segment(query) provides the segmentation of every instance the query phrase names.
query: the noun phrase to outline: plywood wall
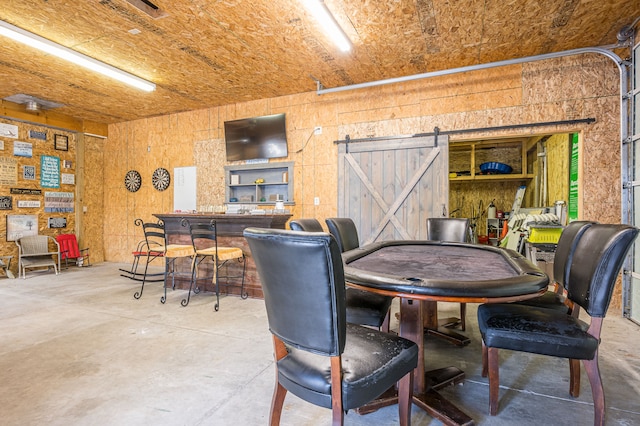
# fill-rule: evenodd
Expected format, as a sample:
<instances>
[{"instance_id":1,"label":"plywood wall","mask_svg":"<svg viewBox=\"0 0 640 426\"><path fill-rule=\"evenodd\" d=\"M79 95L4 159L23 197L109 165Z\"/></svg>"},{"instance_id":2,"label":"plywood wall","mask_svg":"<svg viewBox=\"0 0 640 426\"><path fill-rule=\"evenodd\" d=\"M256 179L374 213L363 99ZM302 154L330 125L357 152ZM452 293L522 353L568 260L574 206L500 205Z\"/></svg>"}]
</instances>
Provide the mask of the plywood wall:
<instances>
[{"instance_id":1,"label":"plywood wall","mask_svg":"<svg viewBox=\"0 0 640 426\"><path fill-rule=\"evenodd\" d=\"M76 133L30 123L0 118L0 123L16 127L18 132L15 138L5 134L0 135L0 158L3 170L3 180L0 184L0 195L6 202L10 197L11 207L4 205L0 212L0 256L14 256L11 269L17 275L17 260L18 250L14 241L7 241L7 215L36 215L38 234L53 236L63 233L77 233L76 224L76 210L69 212L45 212L45 193L70 193L76 196L77 170L76 152L77 148ZM41 183L42 174L41 161L43 156L52 157L60 162L60 174L73 179L73 183L63 183L59 175L59 184L57 188L43 187ZM67 138L66 150L56 149L54 145L55 134ZM50 218L55 219L66 219L66 228L48 228ZM31 190L41 192L32 194L12 194L12 190ZM19 207L19 202L34 202L29 206ZM27 148L24 150L15 150L20 145ZM33 170L35 174L29 176L29 170ZM62 144L57 147L63 148Z\"/></svg>"},{"instance_id":2,"label":"plywood wall","mask_svg":"<svg viewBox=\"0 0 640 426\"><path fill-rule=\"evenodd\" d=\"M485 138L574 132L580 133L583 143L580 152L584 175L580 185L581 217L602 222L620 222L619 209L609 208L620 205L620 171L618 74L616 65L609 59L592 54L519 65L320 96L310 93L273 98L110 125L108 142L104 146L105 260L129 263L131 249L141 237L140 230L133 227L133 220L138 217L149 220L155 212L169 212L172 208L172 185L167 191L159 192L152 188L150 181L154 168L164 167L172 172L174 167L197 165L199 182L198 204L223 203L223 124L225 120L286 112L289 157L281 160L294 162L294 217L313 217L323 220L337 213L337 149L334 141L343 139L348 135L352 138L377 137L431 132L435 128L450 130L545 122L594 117L596 123L508 130L451 136L452 142ZM505 184L502 190L510 196L493 196L493 190L482 188L479 196L486 202L495 197L501 208L510 208L515 190L512 184ZM141 191L129 193L123 185L124 174L131 169L139 170L143 178ZM475 204L478 198L454 197L450 209ZM322 126L322 134L314 135L313 128ZM320 205L314 205L314 197L319 197Z\"/></svg>"}]
</instances>

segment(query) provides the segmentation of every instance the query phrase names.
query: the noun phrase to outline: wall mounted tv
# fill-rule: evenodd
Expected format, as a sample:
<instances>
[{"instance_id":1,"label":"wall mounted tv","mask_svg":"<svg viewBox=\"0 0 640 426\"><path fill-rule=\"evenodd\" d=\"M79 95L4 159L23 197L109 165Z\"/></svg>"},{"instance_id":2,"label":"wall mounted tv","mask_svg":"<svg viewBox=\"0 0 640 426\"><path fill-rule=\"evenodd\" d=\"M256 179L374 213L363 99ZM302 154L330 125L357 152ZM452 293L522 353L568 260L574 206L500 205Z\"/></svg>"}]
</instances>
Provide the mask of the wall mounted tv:
<instances>
[{"instance_id":1,"label":"wall mounted tv","mask_svg":"<svg viewBox=\"0 0 640 426\"><path fill-rule=\"evenodd\" d=\"M288 155L285 120L285 113L272 115L228 121L224 122L225 133L226 153L227 161L231 161L285 157Z\"/></svg>"}]
</instances>

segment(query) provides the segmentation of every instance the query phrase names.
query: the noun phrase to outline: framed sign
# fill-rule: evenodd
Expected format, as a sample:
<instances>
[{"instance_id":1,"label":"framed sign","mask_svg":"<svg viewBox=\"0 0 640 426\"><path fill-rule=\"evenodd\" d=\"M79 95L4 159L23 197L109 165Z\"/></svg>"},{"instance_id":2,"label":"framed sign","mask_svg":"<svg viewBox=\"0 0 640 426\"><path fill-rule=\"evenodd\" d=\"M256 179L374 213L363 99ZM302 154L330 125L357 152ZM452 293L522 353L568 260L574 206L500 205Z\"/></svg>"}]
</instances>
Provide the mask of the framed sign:
<instances>
[{"instance_id":1,"label":"framed sign","mask_svg":"<svg viewBox=\"0 0 640 426\"><path fill-rule=\"evenodd\" d=\"M7 241L14 241L25 236L38 235L38 215L7 215L6 218L7 222L6 227L6 237Z\"/></svg>"},{"instance_id":2,"label":"framed sign","mask_svg":"<svg viewBox=\"0 0 640 426\"><path fill-rule=\"evenodd\" d=\"M60 161L58 157L42 155L41 158L41 172L40 174L41 186L45 188L60 188Z\"/></svg>"},{"instance_id":3,"label":"framed sign","mask_svg":"<svg viewBox=\"0 0 640 426\"><path fill-rule=\"evenodd\" d=\"M68 136L64 135L56 134L54 136L54 148L57 150L64 151L68 151Z\"/></svg>"}]
</instances>

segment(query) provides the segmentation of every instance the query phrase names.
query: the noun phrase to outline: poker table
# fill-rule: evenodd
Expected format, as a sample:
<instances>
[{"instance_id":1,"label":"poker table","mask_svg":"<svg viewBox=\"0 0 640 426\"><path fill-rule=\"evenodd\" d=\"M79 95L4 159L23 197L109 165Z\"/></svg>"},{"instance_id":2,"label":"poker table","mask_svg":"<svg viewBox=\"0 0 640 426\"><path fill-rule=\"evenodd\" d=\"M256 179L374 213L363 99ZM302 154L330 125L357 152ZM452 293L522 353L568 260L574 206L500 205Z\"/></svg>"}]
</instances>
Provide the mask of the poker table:
<instances>
[{"instance_id":1,"label":"poker table","mask_svg":"<svg viewBox=\"0 0 640 426\"><path fill-rule=\"evenodd\" d=\"M424 315L430 316L429 308L434 309L437 301L469 303L499 303L523 300L539 296L547 290L549 279L545 273L517 252L492 246L451 242L410 240L406 241L385 241L364 245L356 249L343 253L345 280L352 287L400 298L400 321L399 334L417 343L421 359L424 359ZM473 424L473 420L461 410L442 397L437 391L445 386L462 382L464 378L464 372L454 367L447 367L425 372L425 363L419 362L414 379L414 403L445 424L462 425ZM396 402L394 389L381 398L358 412L365 413Z\"/></svg>"}]
</instances>

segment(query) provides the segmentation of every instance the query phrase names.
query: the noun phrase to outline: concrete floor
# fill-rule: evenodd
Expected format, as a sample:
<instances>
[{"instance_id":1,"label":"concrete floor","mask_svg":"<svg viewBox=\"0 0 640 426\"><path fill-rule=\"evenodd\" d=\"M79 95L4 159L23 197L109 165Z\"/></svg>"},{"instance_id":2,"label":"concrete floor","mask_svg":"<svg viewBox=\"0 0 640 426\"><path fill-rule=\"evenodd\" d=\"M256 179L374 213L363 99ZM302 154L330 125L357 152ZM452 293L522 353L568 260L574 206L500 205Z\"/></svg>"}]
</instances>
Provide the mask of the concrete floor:
<instances>
[{"instance_id":1,"label":"concrete floor","mask_svg":"<svg viewBox=\"0 0 640 426\"><path fill-rule=\"evenodd\" d=\"M132 298L139 284L119 276L118 269L129 265L104 263L86 268L69 268L57 276L50 272L29 272L26 279L0 279L0 314L2 329L0 340L0 411L3 425L267 425L274 376L271 341L262 300L222 297L220 312L213 312L213 296L208 293L195 296L188 307L179 306L185 290L170 291L167 304L160 304L161 287L159 283L148 284L140 301ZM468 305L468 333L473 343L462 349L428 336L426 346L427 368L455 365L466 371L468 379L462 384L441 391L481 425L536 425L593 424L593 412L591 394L586 374L582 374L582 392L578 399L568 395L568 363L564 360L507 351L501 353L501 387L499 416L489 417L487 380L481 377L480 339L475 318L475 305ZM607 401L607 422L611 425L639 425L640 418L640 327L612 312L606 320L600 352L600 362ZM282 420L283 425L318 425L330 423L330 412L288 395ZM393 425L398 423L396 406L363 416L350 412L346 417L346 425ZM411 416L414 425L441 425L415 406ZM457 312L457 304L440 304L441 311Z\"/></svg>"}]
</instances>

